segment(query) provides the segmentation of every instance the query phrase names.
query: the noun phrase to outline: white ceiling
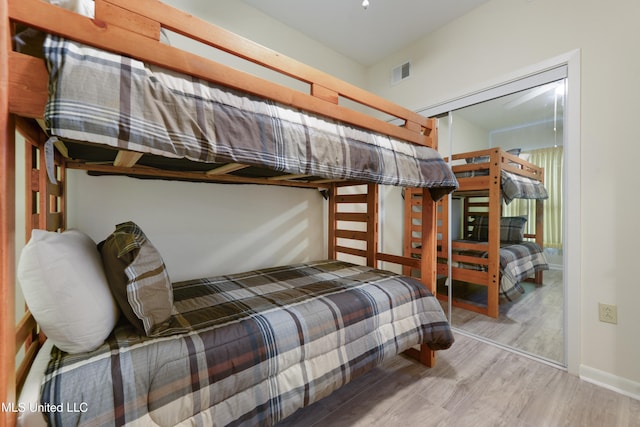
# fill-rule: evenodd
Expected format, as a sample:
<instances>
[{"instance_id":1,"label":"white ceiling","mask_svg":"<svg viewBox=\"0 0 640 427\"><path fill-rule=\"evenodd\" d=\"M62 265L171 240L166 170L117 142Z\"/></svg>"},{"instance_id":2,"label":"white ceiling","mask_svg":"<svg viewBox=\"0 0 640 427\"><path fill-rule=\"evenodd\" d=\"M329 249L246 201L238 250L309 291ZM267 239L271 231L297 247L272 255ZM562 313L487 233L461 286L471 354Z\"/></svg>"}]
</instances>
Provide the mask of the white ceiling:
<instances>
[{"instance_id":1,"label":"white ceiling","mask_svg":"<svg viewBox=\"0 0 640 427\"><path fill-rule=\"evenodd\" d=\"M564 94L564 82L556 81L535 87L457 110L455 114L479 127L489 131L505 130L516 127L529 126L535 124L554 123L554 126L562 127L565 101Z\"/></svg>"},{"instance_id":2,"label":"white ceiling","mask_svg":"<svg viewBox=\"0 0 640 427\"><path fill-rule=\"evenodd\" d=\"M245 3L259 10L269 16L297 30L340 53L364 65L372 65L394 52L410 44L470 11L489 0L369 0L370 4L367 9L362 7L362 0L241 0Z\"/></svg>"}]
</instances>

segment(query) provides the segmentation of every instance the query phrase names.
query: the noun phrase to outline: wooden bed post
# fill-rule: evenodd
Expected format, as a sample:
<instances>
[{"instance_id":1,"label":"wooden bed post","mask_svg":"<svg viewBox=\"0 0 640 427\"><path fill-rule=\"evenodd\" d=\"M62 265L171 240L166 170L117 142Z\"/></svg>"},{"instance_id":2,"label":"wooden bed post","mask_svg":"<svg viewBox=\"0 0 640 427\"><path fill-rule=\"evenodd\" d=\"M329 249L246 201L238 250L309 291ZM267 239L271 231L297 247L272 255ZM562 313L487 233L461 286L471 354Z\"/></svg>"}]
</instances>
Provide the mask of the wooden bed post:
<instances>
[{"instance_id":1,"label":"wooden bed post","mask_svg":"<svg viewBox=\"0 0 640 427\"><path fill-rule=\"evenodd\" d=\"M15 337L15 199L15 137L12 126L14 118L5 113L7 109L3 108L2 129L2 146L0 154L1 186L0 217L2 222L0 228L1 248L0 273L1 277L0 300L1 309L0 328L0 404L7 405L14 403L16 398L15 357L16 350ZM10 411L1 411L0 416L5 426L15 425L13 415Z\"/></svg>"},{"instance_id":2,"label":"wooden bed post","mask_svg":"<svg viewBox=\"0 0 640 427\"><path fill-rule=\"evenodd\" d=\"M403 191L403 241L403 255L406 257L411 257L412 243L412 205L411 201L412 195L412 188L405 188ZM411 267L407 265L403 265L403 274L410 277L412 274Z\"/></svg>"},{"instance_id":3,"label":"wooden bed post","mask_svg":"<svg viewBox=\"0 0 640 427\"><path fill-rule=\"evenodd\" d=\"M337 218L336 220L337 206L336 200L337 194L337 188L336 184L332 184L329 189L328 202L328 234L327 238L328 242L328 259L337 259L337 251L336 249L337 245L336 226Z\"/></svg>"},{"instance_id":4,"label":"wooden bed post","mask_svg":"<svg viewBox=\"0 0 640 427\"><path fill-rule=\"evenodd\" d=\"M379 185L370 183L367 187L367 240L366 244L367 248L367 265L371 267L377 267L378 239L379 238L378 231L378 221L379 211L378 207L379 193Z\"/></svg>"},{"instance_id":5,"label":"wooden bed post","mask_svg":"<svg viewBox=\"0 0 640 427\"><path fill-rule=\"evenodd\" d=\"M420 269L421 273L421 281L431 292L435 297L437 293L437 227L436 229L437 221L437 203L433 200L429 188L423 188L422 193L421 246L422 248L421 265ZM420 348L419 362L429 367L435 366L435 351L431 350L428 346L423 344Z\"/></svg>"},{"instance_id":6,"label":"wooden bed post","mask_svg":"<svg viewBox=\"0 0 640 427\"><path fill-rule=\"evenodd\" d=\"M502 203L501 190L500 149L493 149L490 154L489 183L488 242L488 268L487 315L494 318L498 318L499 313L500 259L500 223Z\"/></svg>"},{"instance_id":7,"label":"wooden bed post","mask_svg":"<svg viewBox=\"0 0 640 427\"><path fill-rule=\"evenodd\" d=\"M437 236L436 221L436 213L437 204L433 201L429 189L422 189L422 199L421 242L422 251L421 260L421 280L426 287L435 295L437 290L436 275Z\"/></svg>"},{"instance_id":8,"label":"wooden bed post","mask_svg":"<svg viewBox=\"0 0 640 427\"><path fill-rule=\"evenodd\" d=\"M536 209L536 214L535 237L535 242L542 248L544 248L544 225L543 227L544 219L544 200L540 199L535 199ZM535 274L534 284L541 285L543 284L543 271L537 271Z\"/></svg>"},{"instance_id":9,"label":"wooden bed post","mask_svg":"<svg viewBox=\"0 0 640 427\"><path fill-rule=\"evenodd\" d=\"M15 357L16 348L15 337L15 140L14 119L9 110L9 72L8 55L3 53L0 60L0 195L0 303L2 307L0 318L0 405L13 405L16 400ZM11 41L8 14L8 5L6 0L2 0L2 7L0 7L0 49L4 52L11 52ZM13 426L15 422L15 413L3 410L0 414L0 424L4 426Z\"/></svg>"}]
</instances>

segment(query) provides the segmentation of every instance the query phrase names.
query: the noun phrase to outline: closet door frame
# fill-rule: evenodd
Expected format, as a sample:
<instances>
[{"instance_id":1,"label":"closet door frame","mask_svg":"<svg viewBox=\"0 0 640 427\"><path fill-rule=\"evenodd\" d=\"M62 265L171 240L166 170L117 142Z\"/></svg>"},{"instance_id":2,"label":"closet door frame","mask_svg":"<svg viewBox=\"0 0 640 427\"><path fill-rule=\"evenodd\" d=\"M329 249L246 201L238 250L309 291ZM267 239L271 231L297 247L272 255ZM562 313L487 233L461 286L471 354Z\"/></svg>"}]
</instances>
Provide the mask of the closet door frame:
<instances>
[{"instance_id":1,"label":"closet door frame","mask_svg":"<svg viewBox=\"0 0 640 427\"><path fill-rule=\"evenodd\" d=\"M581 268L581 226L580 207L581 203L580 184L580 75L581 51L577 49L499 78L437 104L418 110L419 113L428 117L443 117L451 111L501 96L540 85L550 81L567 78L567 85L564 136L564 163L565 167L564 184L565 189L563 235L564 242L563 255L564 321L564 351L565 363L561 365L570 373L578 375L581 362L581 332L580 328L581 308L580 304L581 298L580 280Z\"/></svg>"}]
</instances>

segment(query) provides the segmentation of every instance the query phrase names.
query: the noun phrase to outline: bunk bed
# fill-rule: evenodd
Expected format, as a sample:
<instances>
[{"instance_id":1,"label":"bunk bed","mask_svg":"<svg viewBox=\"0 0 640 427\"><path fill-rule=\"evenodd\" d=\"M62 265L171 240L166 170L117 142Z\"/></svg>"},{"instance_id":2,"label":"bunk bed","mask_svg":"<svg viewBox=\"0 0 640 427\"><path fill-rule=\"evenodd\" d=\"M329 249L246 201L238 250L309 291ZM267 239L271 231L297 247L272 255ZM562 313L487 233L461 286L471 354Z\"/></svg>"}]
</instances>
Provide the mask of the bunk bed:
<instances>
[{"instance_id":1,"label":"bunk bed","mask_svg":"<svg viewBox=\"0 0 640 427\"><path fill-rule=\"evenodd\" d=\"M154 0L73 2L87 7L72 11L37 0L3 0L0 8L2 141L1 146L1 272L0 379L1 425L47 421L53 425L133 425L138 424L269 425L318 400L396 354L404 353L431 367L435 361L435 351L451 347L454 337L434 295L436 280L436 201L457 187L457 179L437 151L433 121ZM67 230L66 170L82 169L88 173L203 182L275 185L320 190L328 198L328 260L270 268L233 275L171 283L160 254L136 223L118 224L114 233L97 244L79 230ZM422 259L378 252L378 184L422 187ZM171 46L162 36L165 29L306 83L308 94L268 81ZM15 159L16 131L26 138L25 233L30 240L20 255L17 272L29 306L23 316L15 312L16 278L16 172L22 168ZM72 310L57 303L69 294L79 298L88 292L105 303L87 307L82 314L100 319L89 334L75 316L84 302L72 299ZM421 281L377 268L379 262L405 264L423 271ZM340 105L343 98L367 107L360 109ZM78 290L71 276L93 288ZM401 120L402 126L391 125L386 116ZM28 40L45 39L41 47Z\"/></svg>"},{"instance_id":2,"label":"bunk bed","mask_svg":"<svg viewBox=\"0 0 640 427\"><path fill-rule=\"evenodd\" d=\"M544 170L519 157L517 153L494 148L490 149L452 155L452 169L458 179L459 187L451 196L452 200L459 200L459 227L452 223L452 230L459 228L458 236L450 232L448 219L451 206L447 197L438 203L437 213L438 235L438 275L440 284L453 286L452 305L498 318L500 301L512 301L525 292L520 282L532 279L537 285L542 285L542 273L548 266L543 250L543 202L548 196L544 183ZM420 258L421 252L420 233L421 193L412 189L406 189L404 201L405 205L404 256ZM529 199L535 203L535 219L524 216L502 216L502 207L515 199ZM456 297L456 286L467 286L470 283L486 288L486 299L479 301ZM447 286L441 286L442 291L437 293L439 299L448 300ZM532 220L535 225L533 234L525 232L525 224ZM410 275L419 275L419 271L404 267L403 273Z\"/></svg>"}]
</instances>

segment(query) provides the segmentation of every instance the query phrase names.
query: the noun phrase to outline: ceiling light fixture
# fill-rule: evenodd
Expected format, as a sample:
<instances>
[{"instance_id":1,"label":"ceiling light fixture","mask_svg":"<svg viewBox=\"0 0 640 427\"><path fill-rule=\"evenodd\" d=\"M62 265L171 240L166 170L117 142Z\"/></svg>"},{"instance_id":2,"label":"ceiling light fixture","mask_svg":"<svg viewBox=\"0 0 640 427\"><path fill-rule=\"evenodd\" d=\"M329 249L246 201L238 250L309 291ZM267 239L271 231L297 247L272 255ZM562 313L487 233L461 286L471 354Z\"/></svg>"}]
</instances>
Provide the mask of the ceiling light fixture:
<instances>
[{"instance_id":1,"label":"ceiling light fixture","mask_svg":"<svg viewBox=\"0 0 640 427\"><path fill-rule=\"evenodd\" d=\"M363 0L362 3L362 7L366 10L368 8L369 4L369 0Z\"/></svg>"}]
</instances>

